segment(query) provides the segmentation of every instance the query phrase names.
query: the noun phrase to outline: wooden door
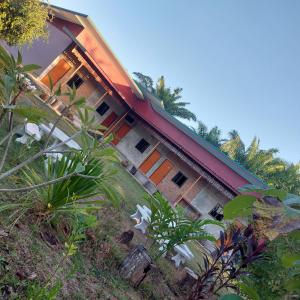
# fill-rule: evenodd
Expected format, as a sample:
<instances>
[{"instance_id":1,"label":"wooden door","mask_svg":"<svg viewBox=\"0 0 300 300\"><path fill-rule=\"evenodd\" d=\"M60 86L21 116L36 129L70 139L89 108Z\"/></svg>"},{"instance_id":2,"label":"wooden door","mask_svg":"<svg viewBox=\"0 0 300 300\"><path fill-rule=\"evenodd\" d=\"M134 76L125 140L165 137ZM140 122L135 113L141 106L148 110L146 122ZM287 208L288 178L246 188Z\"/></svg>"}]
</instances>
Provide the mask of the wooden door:
<instances>
[{"instance_id":1,"label":"wooden door","mask_svg":"<svg viewBox=\"0 0 300 300\"><path fill-rule=\"evenodd\" d=\"M123 123L119 129L114 133L114 141L113 139L112 144L117 145L123 137L125 137L127 133L131 130L132 127L126 123Z\"/></svg>"},{"instance_id":2,"label":"wooden door","mask_svg":"<svg viewBox=\"0 0 300 300\"><path fill-rule=\"evenodd\" d=\"M61 59L47 74L47 75L42 78L41 81L42 82L49 87L50 87L50 82L49 78L50 76L53 84L53 86L68 72L71 68L70 64L64 59Z\"/></svg>"},{"instance_id":3,"label":"wooden door","mask_svg":"<svg viewBox=\"0 0 300 300\"><path fill-rule=\"evenodd\" d=\"M154 172L150 177L151 181L157 185L162 181L171 170L173 168L173 164L168 160L166 159Z\"/></svg>"},{"instance_id":4,"label":"wooden door","mask_svg":"<svg viewBox=\"0 0 300 300\"><path fill-rule=\"evenodd\" d=\"M144 162L140 165L139 170L145 174L151 169L156 162L160 159L161 155L159 151L155 150L154 150Z\"/></svg>"},{"instance_id":5,"label":"wooden door","mask_svg":"<svg viewBox=\"0 0 300 300\"><path fill-rule=\"evenodd\" d=\"M106 127L107 128L108 128L112 125L115 120L117 120L118 116L115 112L111 112L105 119L101 124L102 125Z\"/></svg>"}]
</instances>

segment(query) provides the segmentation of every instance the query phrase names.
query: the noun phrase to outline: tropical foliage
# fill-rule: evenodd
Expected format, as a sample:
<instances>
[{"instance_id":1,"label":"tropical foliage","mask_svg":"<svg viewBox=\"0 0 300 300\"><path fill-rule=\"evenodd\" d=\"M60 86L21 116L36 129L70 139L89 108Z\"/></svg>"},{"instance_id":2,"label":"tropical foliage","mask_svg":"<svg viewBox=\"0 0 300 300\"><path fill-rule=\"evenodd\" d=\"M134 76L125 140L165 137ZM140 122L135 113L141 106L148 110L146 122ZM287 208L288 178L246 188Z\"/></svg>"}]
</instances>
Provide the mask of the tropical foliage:
<instances>
[{"instance_id":1,"label":"tropical foliage","mask_svg":"<svg viewBox=\"0 0 300 300\"><path fill-rule=\"evenodd\" d=\"M299 265L294 264L291 258L294 257L299 260L300 246L300 240L299 231L294 232L276 239L268 244L266 250L263 254L262 258L259 262L255 262L247 268L249 270L250 276L245 276L242 280L249 285L254 286L261 299L272 300L278 300L282 299L288 295L291 297L299 292L300 287L299 282L300 282L299 273L300 272Z\"/></svg>"},{"instance_id":2,"label":"tropical foliage","mask_svg":"<svg viewBox=\"0 0 300 300\"><path fill-rule=\"evenodd\" d=\"M215 241L215 237L205 231L204 226L210 224L217 225L223 227L222 223L218 221L208 219L202 220L191 220L187 219L179 212L173 209L165 198L158 192L152 196L148 195L145 197L149 204L151 211L151 220L148 229L150 237L160 245L161 250L159 255L161 255L168 251L173 249L176 245L180 245L190 240L206 240Z\"/></svg>"},{"instance_id":3,"label":"tropical foliage","mask_svg":"<svg viewBox=\"0 0 300 300\"><path fill-rule=\"evenodd\" d=\"M278 189L283 189L291 193L300 195L300 162L296 164L290 163L282 159L277 156L279 152L278 149L273 148L265 150L261 149L259 138L254 137L247 148L245 144L237 131L235 130L230 131L227 139L222 139L221 135L221 131L217 126L213 127L209 130L203 122L198 120L197 122L198 128L190 127L197 134L202 137L213 145L217 147L235 161L246 168L265 182L271 186Z\"/></svg>"},{"instance_id":4,"label":"tropical foliage","mask_svg":"<svg viewBox=\"0 0 300 300\"><path fill-rule=\"evenodd\" d=\"M224 207L224 218L232 220L240 217L253 225L254 232L256 237L268 241L266 251L263 255L263 259L259 264L255 264L247 269L252 272L252 275L243 277L242 280L246 283L252 285L262 297L262 299L282 299L281 297L288 294L292 295L299 292L299 278L300 270L299 266L300 258L299 254L300 210L300 197L295 195L289 194L283 190L269 189L264 190L249 186L242 190L243 194L228 202ZM266 289L267 285L270 288Z\"/></svg>"},{"instance_id":5,"label":"tropical foliage","mask_svg":"<svg viewBox=\"0 0 300 300\"><path fill-rule=\"evenodd\" d=\"M221 130L216 126L212 127L209 131L207 127L202 121L198 120L197 121L197 128L193 127L190 128L195 132L195 133L203 138L209 142L213 145L217 147L220 147L222 142L221 137Z\"/></svg>"},{"instance_id":6,"label":"tropical foliage","mask_svg":"<svg viewBox=\"0 0 300 300\"><path fill-rule=\"evenodd\" d=\"M0 39L6 41L10 45L18 45L31 44L34 39L41 38L47 38L46 21L49 20L48 11L47 5L43 4L38 0L4 0L0 2Z\"/></svg>"},{"instance_id":7,"label":"tropical foliage","mask_svg":"<svg viewBox=\"0 0 300 300\"><path fill-rule=\"evenodd\" d=\"M258 299L257 293L250 286L238 282L243 275L246 267L262 257L261 256L265 249L266 245L264 240L258 240L255 236L251 225L242 231L242 230L233 228L227 233L221 232L220 234L219 245L217 244L215 251L211 253L212 259L209 259L205 254L203 260L204 260L202 274L200 274L196 283L190 295L189 300L206 299L212 299L229 288L247 296L247 298L255 300Z\"/></svg>"},{"instance_id":8,"label":"tropical foliage","mask_svg":"<svg viewBox=\"0 0 300 300\"><path fill-rule=\"evenodd\" d=\"M162 76L158 79L155 88L152 78L143 74L138 72L134 72L134 74L137 78L139 83L148 89L148 91L152 93L162 101L164 108L168 113L172 115L183 119L192 120L196 121L196 115L189 110L185 107L190 103L188 102L181 101L182 97L181 92L182 94L182 88L175 88L173 91L170 87L166 87L164 76Z\"/></svg>"}]
</instances>

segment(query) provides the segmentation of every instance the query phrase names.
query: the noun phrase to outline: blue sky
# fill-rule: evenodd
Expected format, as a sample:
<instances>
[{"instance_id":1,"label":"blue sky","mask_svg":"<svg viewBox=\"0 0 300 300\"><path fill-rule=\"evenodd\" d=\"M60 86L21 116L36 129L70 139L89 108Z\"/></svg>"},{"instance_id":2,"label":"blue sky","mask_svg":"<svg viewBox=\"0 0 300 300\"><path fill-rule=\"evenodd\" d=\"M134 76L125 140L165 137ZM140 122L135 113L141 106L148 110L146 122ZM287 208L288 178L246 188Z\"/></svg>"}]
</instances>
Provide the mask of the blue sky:
<instances>
[{"instance_id":1,"label":"blue sky","mask_svg":"<svg viewBox=\"0 0 300 300\"><path fill-rule=\"evenodd\" d=\"M300 161L300 0L253 0L249 1L233 0L221 0L217 1L205 0L153 0L149 1L133 0L87 0L81 1L67 0L51 1L51 3L88 14L120 60L129 72L139 71L156 79L161 75L165 76L168 85L172 87L182 87L184 99L192 104L188 108L210 127L217 125L221 128L224 136L232 129L237 129L247 145L255 135L261 139L262 148L279 147L281 157L293 162Z\"/></svg>"}]
</instances>

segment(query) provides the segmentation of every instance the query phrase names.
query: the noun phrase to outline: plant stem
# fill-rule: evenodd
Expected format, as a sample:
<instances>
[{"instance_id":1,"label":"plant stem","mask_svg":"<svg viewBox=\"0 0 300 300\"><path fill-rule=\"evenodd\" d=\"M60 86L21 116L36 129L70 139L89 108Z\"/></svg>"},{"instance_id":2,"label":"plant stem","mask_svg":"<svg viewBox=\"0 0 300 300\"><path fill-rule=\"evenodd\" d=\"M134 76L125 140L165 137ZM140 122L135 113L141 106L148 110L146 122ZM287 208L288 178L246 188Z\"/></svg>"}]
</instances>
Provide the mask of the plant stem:
<instances>
[{"instance_id":1,"label":"plant stem","mask_svg":"<svg viewBox=\"0 0 300 300\"><path fill-rule=\"evenodd\" d=\"M52 127L46 139L45 146L44 144L44 149L46 149L49 143L51 137L54 131L58 124L64 116L65 113L70 109L71 105L70 105L66 107L62 110L62 111L60 116L57 118Z\"/></svg>"},{"instance_id":2,"label":"plant stem","mask_svg":"<svg viewBox=\"0 0 300 300\"><path fill-rule=\"evenodd\" d=\"M13 131L11 130L10 129L9 137L5 150L5 151L2 158L0 165L0 173L1 171L2 170L6 160L8 152L9 147L11 143L13 135Z\"/></svg>"},{"instance_id":3,"label":"plant stem","mask_svg":"<svg viewBox=\"0 0 300 300\"><path fill-rule=\"evenodd\" d=\"M10 137L11 133L9 132L0 142L0 146ZM23 127L23 124L22 126L18 125L20 126L16 126L12 131L12 135L14 135L17 131Z\"/></svg>"},{"instance_id":4,"label":"plant stem","mask_svg":"<svg viewBox=\"0 0 300 300\"><path fill-rule=\"evenodd\" d=\"M41 156L48 151L48 152L56 148L66 144L68 142L73 139L81 133L81 131L78 131L66 140L52 146L47 149L43 149L28 159L4 173L0 174L0 180L1 180L11 175L17 171L35 160Z\"/></svg>"}]
</instances>

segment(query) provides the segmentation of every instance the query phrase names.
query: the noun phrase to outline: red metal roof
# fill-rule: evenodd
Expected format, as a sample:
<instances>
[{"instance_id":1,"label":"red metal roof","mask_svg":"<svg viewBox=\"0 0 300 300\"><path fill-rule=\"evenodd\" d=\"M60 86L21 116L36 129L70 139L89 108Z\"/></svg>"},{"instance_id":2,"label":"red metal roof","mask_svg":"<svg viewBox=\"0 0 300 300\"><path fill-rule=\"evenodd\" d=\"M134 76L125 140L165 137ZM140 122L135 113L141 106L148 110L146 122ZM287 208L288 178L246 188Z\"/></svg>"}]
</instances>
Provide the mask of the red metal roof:
<instances>
[{"instance_id":1,"label":"red metal roof","mask_svg":"<svg viewBox=\"0 0 300 300\"><path fill-rule=\"evenodd\" d=\"M181 130L161 114L152 108L151 101L140 100L134 93L130 82L131 78L128 78L122 67L101 36L95 36L95 31L93 32L89 29L85 29L77 35L77 39L84 47L98 69L111 83L115 89L126 103L145 121L154 128L167 139L175 145L229 188L237 192L237 189L248 183L257 184L260 182L256 177L249 173L243 176L246 170L243 169L239 170L239 165L232 169L227 162L213 154L202 146L187 134ZM86 24L87 18L80 16L85 19L84 23Z\"/></svg>"}]
</instances>

